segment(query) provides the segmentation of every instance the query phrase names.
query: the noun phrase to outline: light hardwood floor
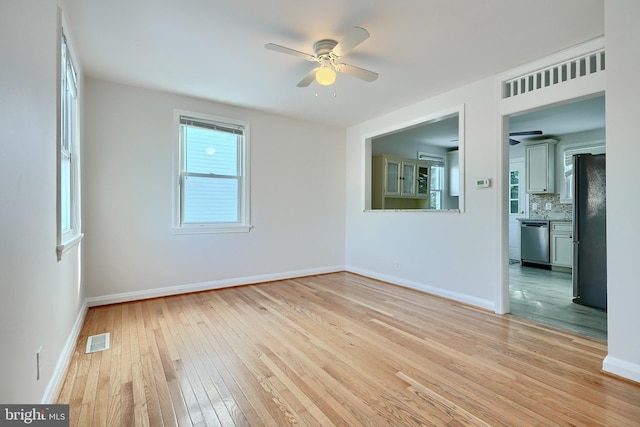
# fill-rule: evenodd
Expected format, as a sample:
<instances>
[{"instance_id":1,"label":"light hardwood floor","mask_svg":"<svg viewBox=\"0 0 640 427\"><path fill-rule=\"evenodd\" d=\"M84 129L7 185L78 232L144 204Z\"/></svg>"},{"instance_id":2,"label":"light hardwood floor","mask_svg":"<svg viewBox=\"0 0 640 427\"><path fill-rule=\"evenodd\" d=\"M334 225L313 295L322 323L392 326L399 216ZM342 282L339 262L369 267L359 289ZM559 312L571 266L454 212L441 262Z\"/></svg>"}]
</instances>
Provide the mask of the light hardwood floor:
<instances>
[{"instance_id":1,"label":"light hardwood floor","mask_svg":"<svg viewBox=\"0 0 640 427\"><path fill-rule=\"evenodd\" d=\"M338 273L94 308L89 311L57 402L70 404L72 426L117 425L328 426L388 425L393 426L521 426L580 425L637 426L640 422L640 385L603 374L600 367L607 350L605 343L538 325L512 316L499 316L479 309L348 273ZM97 353L83 354L87 336L110 331L111 349Z\"/></svg>"},{"instance_id":2,"label":"light hardwood floor","mask_svg":"<svg viewBox=\"0 0 640 427\"><path fill-rule=\"evenodd\" d=\"M510 311L514 315L528 319L533 321L605 341L607 341L607 315L606 311L573 303L573 287L571 273L562 272L529 267L517 263L509 266L510 302Z\"/></svg>"}]
</instances>

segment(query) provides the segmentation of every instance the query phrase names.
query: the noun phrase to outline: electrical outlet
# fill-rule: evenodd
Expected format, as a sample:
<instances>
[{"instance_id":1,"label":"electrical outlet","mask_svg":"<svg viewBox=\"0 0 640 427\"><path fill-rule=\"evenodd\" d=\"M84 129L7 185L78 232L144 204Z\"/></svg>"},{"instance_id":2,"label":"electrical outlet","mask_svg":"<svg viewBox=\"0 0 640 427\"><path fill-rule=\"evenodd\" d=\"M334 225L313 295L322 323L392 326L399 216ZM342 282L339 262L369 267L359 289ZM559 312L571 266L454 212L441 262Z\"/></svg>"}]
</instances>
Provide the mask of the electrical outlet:
<instances>
[{"instance_id":1,"label":"electrical outlet","mask_svg":"<svg viewBox=\"0 0 640 427\"><path fill-rule=\"evenodd\" d=\"M41 366L42 356L43 346L40 346L36 354L36 364L37 362L36 371L36 380L40 380L40 376Z\"/></svg>"},{"instance_id":2,"label":"electrical outlet","mask_svg":"<svg viewBox=\"0 0 640 427\"><path fill-rule=\"evenodd\" d=\"M545 210L551 210L552 208L552 204L550 203L546 203L545 206Z\"/></svg>"},{"instance_id":3,"label":"electrical outlet","mask_svg":"<svg viewBox=\"0 0 640 427\"><path fill-rule=\"evenodd\" d=\"M537 210L538 206L537 207L537 203L532 203L531 205L531 209L533 210Z\"/></svg>"},{"instance_id":4,"label":"electrical outlet","mask_svg":"<svg viewBox=\"0 0 640 427\"><path fill-rule=\"evenodd\" d=\"M394 267L397 271L399 268L399 261L395 260L397 261L394 261Z\"/></svg>"}]
</instances>

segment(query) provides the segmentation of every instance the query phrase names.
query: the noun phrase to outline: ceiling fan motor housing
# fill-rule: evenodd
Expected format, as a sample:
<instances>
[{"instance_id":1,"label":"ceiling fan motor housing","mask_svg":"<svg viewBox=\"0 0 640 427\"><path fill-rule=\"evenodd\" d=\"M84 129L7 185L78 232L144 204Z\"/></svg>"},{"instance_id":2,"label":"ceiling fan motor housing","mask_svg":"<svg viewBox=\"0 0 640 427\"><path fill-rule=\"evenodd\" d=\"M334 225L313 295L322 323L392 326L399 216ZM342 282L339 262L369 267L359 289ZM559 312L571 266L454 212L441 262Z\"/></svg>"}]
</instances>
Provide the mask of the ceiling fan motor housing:
<instances>
[{"instance_id":1,"label":"ceiling fan motor housing","mask_svg":"<svg viewBox=\"0 0 640 427\"><path fill-rule=\"evenodd\" d=\"M324 39L318 41L314 43L314 51L316 56L319 57L325 56L330 54L333 48L338 44L337 41L329 39Z\"/></svg>"}]
</instances>

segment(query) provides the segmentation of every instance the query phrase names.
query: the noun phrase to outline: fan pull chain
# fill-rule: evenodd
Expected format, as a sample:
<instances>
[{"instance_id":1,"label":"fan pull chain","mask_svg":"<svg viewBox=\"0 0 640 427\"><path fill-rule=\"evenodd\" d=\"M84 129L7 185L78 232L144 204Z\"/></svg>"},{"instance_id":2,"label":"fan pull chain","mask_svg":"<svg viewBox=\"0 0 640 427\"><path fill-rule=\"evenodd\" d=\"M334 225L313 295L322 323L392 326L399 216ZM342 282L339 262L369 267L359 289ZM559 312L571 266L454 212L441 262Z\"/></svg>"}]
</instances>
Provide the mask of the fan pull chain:
<instances>
[{"instance_id":1,"label":"fan pull chain","mask_svg":"<svg viewBox=\"0 0 640 427\"><path fill-rule=\"evenodd\" d=\"M337 91L335 87L333 89L333 97L336 98L337 98ZM319 97L319 94L317 90L315 92L315 97Z\"/></svg>"}]
</instances>

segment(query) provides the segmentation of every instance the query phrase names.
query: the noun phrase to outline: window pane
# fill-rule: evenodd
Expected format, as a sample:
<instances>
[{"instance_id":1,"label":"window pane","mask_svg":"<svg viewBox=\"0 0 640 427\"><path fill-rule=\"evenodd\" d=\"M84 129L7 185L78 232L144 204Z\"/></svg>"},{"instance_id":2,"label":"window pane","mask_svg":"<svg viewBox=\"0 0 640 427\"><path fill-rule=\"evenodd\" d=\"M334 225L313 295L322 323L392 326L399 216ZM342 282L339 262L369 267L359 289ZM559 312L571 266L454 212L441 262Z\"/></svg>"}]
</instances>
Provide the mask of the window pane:
<instances>
[{"instance_id":1,"label":"window pane","mask_svg":"<svg viewBox=\"0 0 640 427\"><path fill-rule=\"evenodd\" d=\"M185 168L187 172L194 173L211 174L233 176L238 176L238 135L214 130L193 127L187 126L185 134Z\"/></svg>"},{"instance_id":2,"label":"window pane","mask_svg":"<svg viewBox=\"0 0 640 427\"><path fill-rule=\"evenodd\" d=\"M184 181L183 200L183 223L238 222L238 180L228 178L186 177Z\"/></svg>"},{"instance_id":3,"label":"window pane","mask_svg":"<svg viewBox=\"0 0 640 427\"><path fill-rule=\"evenodd\" d=\"M429 184L429 168L420 166L418 168L418 186L417 193L420 195L425 195L429 193L430 188L428 188Z\"/></svg>"},{"instance_id":4,"label":"window pane","mask_svg":"<svg viewBox=\"0 0 640 427\"><path fill-rule=\"evenodd\" d=\"M400 164L395 162L387 162L387 172L386 191L390 193L399 193L399 170Z\"/></svg>"},{"instance_id":5,"label":"window pane","mask_svg":"<svg viewBox=\"0 0 640 427\"><path fill-rule=\"evenodd\" d=\"M516 200L514 200L510 202L510 213L513 214L517 214L519 210L518 207L518 201Z\"/></svg>"},{"instance_id":6,"label":"window pane","mask_svg":"<svg viewBox=\"0 0 640 427\"><path fill-rule=\"evenodd\" d=\"M63 232L67 231L71 229L71 170L69 157L63 155L61 162L61 166L60 201L61 205L60 210L61 223L60 225Z\"/></svg>"},{"instance_id":7,"label":"window pane","mask_svg":"<svg viewBox=\"0 0 640 427\"><path fill-rule=\"evenodd\" d=\"M440 191L431 191L430 196L430 204L429 208L432 209L441 209L442 207L442 192Z\"/></svg>"},{"instance_id":8,"label":"window pane","mask_svg":"<svg viewBox=\"0 0 640 427\"><path fill-rule=\"evenodd\" d=\"M517 171L510 171L510 184L514 185L517 184L518 184L519 178L519 172Z\"/></svg>"},{"instance_id":9,"label":"window pane","mask_svg":"<svg viewBox=\"0 0 640 427\"><path fill-rule=\"evenodd\" d=\"M442 190L442 178L444 170L444 167L438 166L432 166L431 169L431 190Z\"/></svg>"},{"instance_id":10,"label":"window pane","mask_svg":"<svg viewBox=\"0 0 640 427\"><path fill-rule=\"evenodd\" d=\"M518 185L512 185L510 188L510 199L518 199L518 189L519 189Z\"/></svg>"}]
</instances>

